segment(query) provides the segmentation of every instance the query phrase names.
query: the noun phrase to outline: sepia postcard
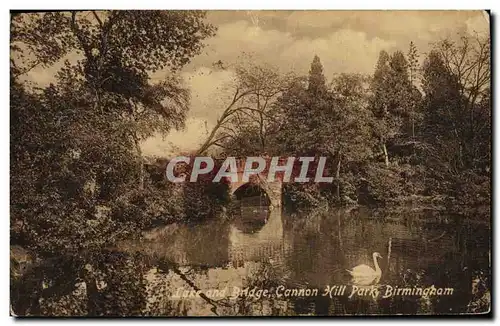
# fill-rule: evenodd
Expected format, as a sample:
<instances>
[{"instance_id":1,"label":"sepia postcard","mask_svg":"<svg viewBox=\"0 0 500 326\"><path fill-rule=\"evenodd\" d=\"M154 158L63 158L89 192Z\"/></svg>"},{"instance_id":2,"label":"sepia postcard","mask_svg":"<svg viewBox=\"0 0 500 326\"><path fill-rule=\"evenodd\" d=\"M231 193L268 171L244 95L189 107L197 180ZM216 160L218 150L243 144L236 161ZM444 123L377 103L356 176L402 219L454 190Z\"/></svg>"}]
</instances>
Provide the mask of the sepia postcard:
<instances>
[{"instance_id":1,"label":"sepia postcard","mask_svg":"<svg viewBox=\"0 0 500 326\"><path fill-rule=\"evenodd\" d=\"M10 315L17 317L101 317L356 316L491 316L491 242L492 123L490 11L338 11L330 10L282 11L114 10L75 11L10 12Z\"/></svg>"}]
</instances>

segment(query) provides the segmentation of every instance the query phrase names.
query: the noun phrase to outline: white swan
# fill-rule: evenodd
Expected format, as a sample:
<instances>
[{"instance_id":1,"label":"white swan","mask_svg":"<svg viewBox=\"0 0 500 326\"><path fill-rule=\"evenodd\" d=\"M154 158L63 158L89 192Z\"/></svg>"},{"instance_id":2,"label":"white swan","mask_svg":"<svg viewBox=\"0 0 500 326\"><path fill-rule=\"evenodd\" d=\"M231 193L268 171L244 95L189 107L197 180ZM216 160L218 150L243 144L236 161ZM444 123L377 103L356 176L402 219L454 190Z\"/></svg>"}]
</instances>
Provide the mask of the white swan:
<instances>
[{"instance_id":1,"label":"white swan","mask_svg":"<svg viewBox=\"0 0 500 326\"><path fill-rule=\"evenodd\" d=\"M359 265L355 267L351 270L346 270L353 278L353 283L359 285L366 285L377 284L380 280L382 273L378 263L377 258L383 258L378 252L374 252L373 257L375 269L374 269L367 265L363 264Z\"/></svg>"}]
</instances>

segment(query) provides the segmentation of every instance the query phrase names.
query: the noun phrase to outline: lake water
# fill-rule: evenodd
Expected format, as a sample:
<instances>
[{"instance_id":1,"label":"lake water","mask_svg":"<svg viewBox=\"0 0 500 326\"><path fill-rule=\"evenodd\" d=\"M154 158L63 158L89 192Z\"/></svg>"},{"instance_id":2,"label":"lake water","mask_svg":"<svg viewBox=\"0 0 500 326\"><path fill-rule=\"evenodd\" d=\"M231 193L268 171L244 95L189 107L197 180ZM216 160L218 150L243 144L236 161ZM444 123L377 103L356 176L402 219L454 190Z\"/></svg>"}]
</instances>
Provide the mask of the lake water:
<instances>
[{"instance_id":1,"label":"lake water","mask_svg":"<svg viewBox=\"0 0 500 326\"><path fill-rule=\"evenodd\" d=\"M362 208L352 210L338 209L320 213L290 214L264 207L243 205L226 221L215 218L197 225L171 225L150 233L147 240L137 244L161 260L170 262L175 268L158 266L147 273L149 299L148 310L153 315L195 316L312 315L407 314L451 314L487 311L490 276L490 230L487 223L466 223L449 216L437 215L431 217L409 212L392 216ZM356 286L346 270L363 263L374 268L373 252L378 252L384 258L378 259L382 273L379 282L371 286Z\"/></svg>"}]
</instances>

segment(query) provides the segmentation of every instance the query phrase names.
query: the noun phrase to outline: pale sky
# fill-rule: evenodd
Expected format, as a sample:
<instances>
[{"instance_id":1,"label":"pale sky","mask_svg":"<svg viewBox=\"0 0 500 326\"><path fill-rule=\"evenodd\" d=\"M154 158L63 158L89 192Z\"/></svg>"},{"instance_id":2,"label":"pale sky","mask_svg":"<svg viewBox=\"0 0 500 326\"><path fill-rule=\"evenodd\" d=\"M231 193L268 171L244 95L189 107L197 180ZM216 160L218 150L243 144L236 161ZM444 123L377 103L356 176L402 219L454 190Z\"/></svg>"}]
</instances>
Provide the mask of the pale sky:
<instances>
[{"instance_id":1,"label":"pale sky","mask_svg":"<svg viewBox=\"0 0 500 326\"><path fill-rule=\"evenodd\" d=\"M454 36L458 33L489 33L489 19L487 13L479 11L323 11L208 11L207 20L218 27L216 36L205 41L207 47L184 68L181 74L191 91L192 101L185 130L172 132L164 138L160 136L148 140L142 145L145 155L168 156L175 152L175 147L185 150L195 150L203 140L227 102L227 86L233 76L231 69L215 70L212 64L220 60L226 65L238 62L242 55L250 55L255 62L274 65L284 72L293 70L298 74L306 74L314 55L318 55L323 65L326 78L330 80L335 73L347 72L369 74L373 73L379 52L383 50L390 52L397 50L407 53L410 40L415 43L422 59L430 47L430 43L447 36ZM40 84L45 84L51 81L60 64L50 69L34 69L26 78ZM159 80L165 72L160 72L151 77Z\"/></svg>"}]
</instances>

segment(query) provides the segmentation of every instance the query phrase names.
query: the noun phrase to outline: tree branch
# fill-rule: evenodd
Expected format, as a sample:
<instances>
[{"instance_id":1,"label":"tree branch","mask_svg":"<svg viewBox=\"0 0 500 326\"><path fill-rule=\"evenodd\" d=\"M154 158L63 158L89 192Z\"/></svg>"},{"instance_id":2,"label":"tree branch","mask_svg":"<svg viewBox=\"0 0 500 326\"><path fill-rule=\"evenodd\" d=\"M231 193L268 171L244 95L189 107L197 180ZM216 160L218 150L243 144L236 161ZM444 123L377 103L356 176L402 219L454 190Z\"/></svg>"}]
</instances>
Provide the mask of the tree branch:
<instances>
[{"instance_id":1,"label":"tree branch","mask_svg":"<svg viewBox=\"0 0 500 326\"><path fill-rule=\"evenodd\" d=\"M71 26L71 28L78 40L84 51L87 58L88 59L92 58L92 56L90 48L88 44L86 44L84 37L76 22L76 16L77 12L76 11L72 11Z\"/></svg>"}]
</instances>

